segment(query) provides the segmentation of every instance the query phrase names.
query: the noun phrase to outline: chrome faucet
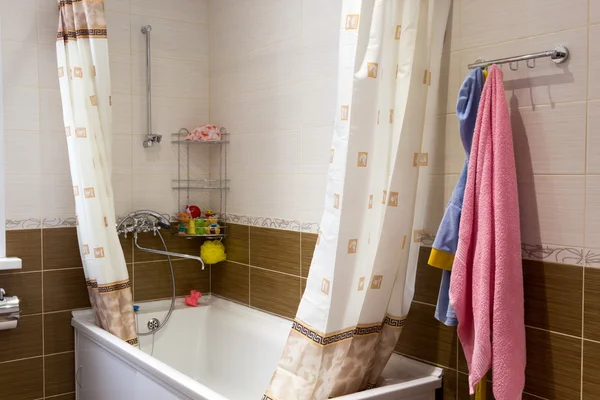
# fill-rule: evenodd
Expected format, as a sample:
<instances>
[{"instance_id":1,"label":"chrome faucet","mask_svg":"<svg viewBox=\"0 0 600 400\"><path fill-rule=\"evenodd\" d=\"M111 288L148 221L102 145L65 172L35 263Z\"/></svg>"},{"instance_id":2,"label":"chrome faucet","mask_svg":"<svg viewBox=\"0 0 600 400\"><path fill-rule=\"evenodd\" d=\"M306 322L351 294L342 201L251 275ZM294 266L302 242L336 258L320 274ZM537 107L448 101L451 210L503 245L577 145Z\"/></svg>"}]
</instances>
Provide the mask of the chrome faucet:
<instances>
[{"instance_id":1,"label":"chrome faucet","mask_svg":"<svg viewBox=\"0 0 600 400\"><path fill-rule=\"evenodd\" d=\"M134 245L140 250L146 252L168 256L197 260L202 264L202 268L204 271L205 265L201 257L186 254L169 252L163 240L165 246L165 250L152 249L141 247L138 243L138 234L141 233L153 232L156 237L157 233L162 239L162 236L159 231L161 228L166 229L172 229L169 220L157 212L149 210L141 210L130 213L117 224L117 234L123 233L126 238L128 233L132 233L134 238Z\"/></svg>"},{"instance_id":2,"label":"chrome faucet","mask_svg":"<svg viewBox=\"0 0 600 400\"><path fill-rule=\"evenodd\" d=\"M4 300L5 290L2 288L0 288L0 301L3 301Z\"/></svg>"}]
</instances>

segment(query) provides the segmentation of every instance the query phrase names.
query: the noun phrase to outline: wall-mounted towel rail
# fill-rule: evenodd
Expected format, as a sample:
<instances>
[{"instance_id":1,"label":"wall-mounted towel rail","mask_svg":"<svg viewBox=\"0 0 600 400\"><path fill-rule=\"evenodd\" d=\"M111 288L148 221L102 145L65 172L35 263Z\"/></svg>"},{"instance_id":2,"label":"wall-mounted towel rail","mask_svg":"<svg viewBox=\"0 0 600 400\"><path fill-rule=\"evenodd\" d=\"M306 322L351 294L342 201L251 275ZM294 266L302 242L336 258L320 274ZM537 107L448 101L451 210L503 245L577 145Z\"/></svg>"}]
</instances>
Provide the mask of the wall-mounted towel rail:
<instances>
[{"instance_id":1,"label":"wall-mounted towel rail","mask_svg":"<svg viewBox=\"0 0 600 400\"><path fill-rule=\"evenodd\" d=\"M535 61L529 62L534 59L549 57L557 64L563 63L569 57L569 50L564 46L560 45L551 50L545 51L498 59L490 60L478 60L474 63L468 65L469 70L470 69L489 66L495 64L509 64L511 70L518 70L518 61L526 61L527 67L531 68L535 68ZM516 63L516 68L513 68L512 63Z\"/></svg>"}]
</instances>

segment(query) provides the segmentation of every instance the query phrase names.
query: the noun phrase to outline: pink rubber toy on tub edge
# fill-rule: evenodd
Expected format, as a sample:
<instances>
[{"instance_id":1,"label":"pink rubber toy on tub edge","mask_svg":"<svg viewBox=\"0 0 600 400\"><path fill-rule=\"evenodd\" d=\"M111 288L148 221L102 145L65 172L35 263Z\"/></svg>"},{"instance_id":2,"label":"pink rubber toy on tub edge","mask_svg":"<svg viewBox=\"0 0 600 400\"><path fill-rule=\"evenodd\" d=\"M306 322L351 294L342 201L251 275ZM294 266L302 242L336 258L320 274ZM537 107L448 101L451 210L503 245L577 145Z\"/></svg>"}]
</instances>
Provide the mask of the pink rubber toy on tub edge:
<instances>
[{"instance_id":1,"label":"pink rubber toy on tub edge","mask_svg":"<svg viewBox=\"0 0 600 400\"><path fill-rule=\"evenodd\" d=\"M198 306L198 302L201 297L202 297L202 293L196 290L190 290L190 295L186 295L185 298L185 303L187 306L196 307Z\"/></svg>"}]
</instances>

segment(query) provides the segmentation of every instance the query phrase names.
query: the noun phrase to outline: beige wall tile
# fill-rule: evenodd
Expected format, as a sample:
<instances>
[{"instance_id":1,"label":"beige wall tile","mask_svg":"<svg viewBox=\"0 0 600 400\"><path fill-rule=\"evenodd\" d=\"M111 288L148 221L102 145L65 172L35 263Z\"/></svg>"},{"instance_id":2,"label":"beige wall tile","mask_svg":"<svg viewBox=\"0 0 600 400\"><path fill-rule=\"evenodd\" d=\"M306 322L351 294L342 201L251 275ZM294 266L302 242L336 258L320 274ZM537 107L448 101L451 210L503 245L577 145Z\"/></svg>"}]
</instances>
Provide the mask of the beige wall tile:
<instances>
[{"instance_id":1,"label":"beige wall tile","mask_svg":"<svg viewBox=\"0 0 600 400\"><path fill-rule=\"evenodd\" d=\"M511 122L513 133L517 174L585 174L586 102L577 103L559 104L552 106L543 106L532 108L511 109Z\"/></svg>"},{"instance_id":2,"label":"beige wall tile","mask_svg":"<svg viewBox=\"0 0 600 400\"><path fill-rule=\"evenodd\" d=\"M585 247L600 248L600 175L588 175L586 181L586 190L585 235Z\"/></svg>"},{"instance_id":3,"label":"beige wall tile","mask_svg":"<svg viewBox=\"0 0 600 400\"><path fill-rule=\"evenodd\" d=\"M518 184L521 224L521 238L523 243L533 244L550 243L577 246L583 246L584 220L584 200L585 180L584 176L571 176L549 175L528 176L524 175L518 177Z\"/></svg>"},{"instance_id":4,"label":"beige wall tile","mask_svg":"<svg viewBox=\"0 0 600 400\"><path fill-rule=\"evenodd\" d=\"M424 229L427 233L436 234L446 208L447 204L458 181L459 175L431 175L429 182L429 192L425 218Z\"/></svg>"},{"instance_id":5,"label":"beige wall tile","mask_svg":"<svg viewBox=\"0 0 600 400\"><path fill-rule=\"evenodd\" d=\"M600 66L598 62L600 58L600 25L594 25L589 27L589 88L588 97L591 99L596 99L600 98L600 78L598 74L600 73Z\"/></svg>"},{"instance_id":6,"label":"beige wall tile","mask_svg":"<svg viewBox=\"0 0 600 400\"><path fill-rule=\"evenodd\" d=\"M600 154L600 101L588 101L588 117L587 140L587 174L600 174L600 157L597 156Z\"/></svg>"},{"instance_id":7,"label":"beige wall tile","mask_svg":"<svg viewBox=\"0 0 600 400\"><path fill-rule=\"evenodd\" d=\"M154 32L160 32L160 34L152 35L152 58L158 57L184 59L200 61L204 61L208 60L208 51L209 37L208 26L195 23L186 22L182 20L170 20L163 17L158 18L138 15L131 15L131 32L134 33L131 38L131 51L133 55L145 55L146 49L145 35L141 34L140 27L148 24L152 26ZM199 4L202 2L192 2Z\"/></svg>"},{"instance_id":8,"label":"beige wall tile","mask_svg":"<svg viewBox=\"0 0 600 400\"><path fill-rule=\"evenodd\" d=\"M464 164L465 156L465 152L461 141L458 120L455 113L451 114L443 115L436 117L436 123L435 138L432 142L433 147L429 152L429 161L432 174L460 174Z\"/></svg>"},{"instance_id":9,"label":"beige wall tile","mask_svg":"<svg viewBox=\"0 0 600 400\"><path fill-rule=\"evenodd\" d=\"M468 0L462 0L461 15L461 44L466 48L507 41L513 39L543 34L583 26L587 24L588 5L586 0L573 0L569 1L557 0L530 0L526 2L518 0L506 0L499 2ZM516 54L520 54L517 50Z\"/></svg>"},{"instance_id":10,"label":"beige wall tile","mask_svg":"<svg viewBox=\"0 0 600 400\"><path fill-rule=\"evenodd\" d=\"M535 69L527 68L524 63L520 63L518 71L511 71L508 65L503 65L504 81L507 98L511 107L550 104L585 100L586 96L587 46L587 30L582 28L511 41L464 51L461 52L460 75L462 80L468 73L467 65L481 58L487 60L552 49L558 44L562 44L568 47L570 54L569 60L562 64L556 65L549 59L537 59Z\"/></svg>"},{"instance_id":11,"label":"beige wall tile","mask_svg":"<svg viewBox=\"0 0 600 400\"><path fill-rule=\"evenodd\" d=\"M167 3L161 0L129 0L131 7L131 12L135 14L188 22L199 24L208 23L208 0L180 0Z\"/></svg>"}]
</instances>

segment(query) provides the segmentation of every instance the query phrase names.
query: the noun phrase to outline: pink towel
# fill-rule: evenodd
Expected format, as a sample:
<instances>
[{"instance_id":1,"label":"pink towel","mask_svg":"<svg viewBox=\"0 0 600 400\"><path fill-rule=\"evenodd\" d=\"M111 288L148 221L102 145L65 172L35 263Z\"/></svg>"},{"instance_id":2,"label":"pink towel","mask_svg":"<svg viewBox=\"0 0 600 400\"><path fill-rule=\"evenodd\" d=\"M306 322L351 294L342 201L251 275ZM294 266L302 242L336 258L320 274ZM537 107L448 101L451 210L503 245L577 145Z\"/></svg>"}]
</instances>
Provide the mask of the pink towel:
<instances>
[{"instance_id":1,"label":"pink towel","mask_svg":"<svg viewBox=\"0 0 600 400\"><path fill-rule=\"evenodd\" d=\"M459 321L458 334L468 363L470 394L474 393L474 385L484 378L489 368L493 367L493 393L497 400L520 400L524 386L526 357L525 340L523 284L520 237L519 206L513 144L509 113L504 91L502 70L492 65L481 97L472 145L460 225L458 247L453 266L450 288L450 300Z\"/></svg>"}]
</instances>

